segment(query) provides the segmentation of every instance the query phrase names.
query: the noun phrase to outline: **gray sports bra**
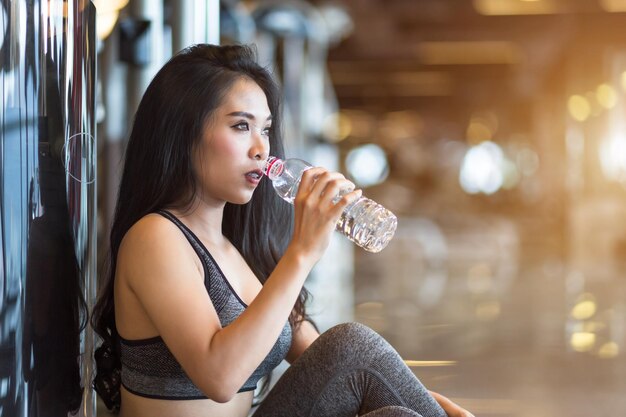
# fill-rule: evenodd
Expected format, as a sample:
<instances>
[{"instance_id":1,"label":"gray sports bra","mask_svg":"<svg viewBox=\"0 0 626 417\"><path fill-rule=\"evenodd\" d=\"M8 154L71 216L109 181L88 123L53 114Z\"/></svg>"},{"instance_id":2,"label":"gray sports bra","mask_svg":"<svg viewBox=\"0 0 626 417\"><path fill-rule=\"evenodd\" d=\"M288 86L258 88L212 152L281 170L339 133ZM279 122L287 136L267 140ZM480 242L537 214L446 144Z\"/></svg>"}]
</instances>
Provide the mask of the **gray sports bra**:
<instances>
[{"instance_id":1,"label":"gray sports bra","mask_svg":"<svg viewBox=\"0 0 626 417\"><path fill-rule=\"evenodd\" d=\"M131 393L144 397L175 400L202 399L208 398L192 382L167 347L160 336L148 339L130 340L120 338L122 371L121 376L123 386ZM162 210L157 213L170 220L180 228L200 258L204 268L205 286L219 317L222 327L227 326L241 314L247 306L234 291L210 253L193 232L169 212ZM285 357L290 347L292 334L290 324L286 323L278 339L268 355L241 388L239 392L254 390L259 380L273 370Z\"/></svg>"}]
</instances>

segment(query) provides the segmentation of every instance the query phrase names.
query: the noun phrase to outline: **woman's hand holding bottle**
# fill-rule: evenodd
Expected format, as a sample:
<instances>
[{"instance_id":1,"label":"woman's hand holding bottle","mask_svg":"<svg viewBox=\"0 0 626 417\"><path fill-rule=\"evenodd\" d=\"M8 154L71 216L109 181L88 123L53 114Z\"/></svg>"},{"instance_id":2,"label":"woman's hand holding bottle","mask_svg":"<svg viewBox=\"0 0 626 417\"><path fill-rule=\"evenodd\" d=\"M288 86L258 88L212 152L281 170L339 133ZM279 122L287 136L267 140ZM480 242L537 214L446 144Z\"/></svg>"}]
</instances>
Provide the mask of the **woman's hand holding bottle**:
<instances>
[{"instance_id":1,"label":"woman's hand holding bottle","mask_svg":"<svg viewBox=\"0 0 626 417\"><path fill-rule=\"evenodd\" d=\"M330 172L323 168L317 167L308 169L303 173L294 202L295 208L295 216L293 237L290 245L290 249L296 250L298 254L310 260L313 264L319 260L329 245L331 235L335 229L338 220L346 206L360 198L362 190L354 190L355 186L340 173ZM344 190L353 190L347 193L337 200L337 196Z\"/></svg>"},{"instance_id":2,"label":"woman's hand holding bottle","mask_svg":"<svg viewBox=\"0 0 626 417\"><path fill-rule=\"evenodd\" d=\"M367 251L375 253L384 249L392 238L397 227L397 217L386 208L370 199L362 197L349 203L344 209L336 225L336 230ZM270 156L265 163L263 170L270 180L278 195L286 201L293 204L298 190L303 173L313 167L307 162L297 158L290 158L283 160ZM337 203L343 195L354 190L354 184L350 183L349 187L342 189L340 193L335 196L333 203Z\"/></svg>"}]
</instances>

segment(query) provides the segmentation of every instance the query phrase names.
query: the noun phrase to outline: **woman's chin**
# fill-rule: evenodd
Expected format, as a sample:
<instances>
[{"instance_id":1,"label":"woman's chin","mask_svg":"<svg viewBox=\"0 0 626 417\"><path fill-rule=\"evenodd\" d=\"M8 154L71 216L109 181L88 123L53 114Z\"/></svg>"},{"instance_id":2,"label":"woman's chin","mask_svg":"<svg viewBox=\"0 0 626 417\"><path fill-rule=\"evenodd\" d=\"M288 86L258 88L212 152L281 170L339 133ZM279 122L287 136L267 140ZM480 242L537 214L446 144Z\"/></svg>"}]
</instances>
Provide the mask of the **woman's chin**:
<instances>
[{"instance_id":1,"label":"woman's chin","mask_svg":"<svg viewBox=\"0 0 626 417\"><path fill-rule=\"evenodd\" d=\"M233 198L229 201L231 204L240 205L244 205L250 202L252 198L252 193L248 194L250 195L246 195L238 196Z\"/></svg>"}]
</instances>

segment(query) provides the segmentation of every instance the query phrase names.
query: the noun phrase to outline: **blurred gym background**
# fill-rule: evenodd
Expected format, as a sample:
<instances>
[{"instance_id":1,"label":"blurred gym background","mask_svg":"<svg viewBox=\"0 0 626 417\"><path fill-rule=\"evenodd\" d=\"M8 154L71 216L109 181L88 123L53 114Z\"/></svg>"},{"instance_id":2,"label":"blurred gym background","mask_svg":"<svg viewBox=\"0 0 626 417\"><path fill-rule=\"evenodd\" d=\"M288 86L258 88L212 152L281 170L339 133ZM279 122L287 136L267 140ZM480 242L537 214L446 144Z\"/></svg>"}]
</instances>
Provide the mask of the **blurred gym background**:
<instances>
[{"instance_id":1,"label":"blurred gym background","mask_svg":"<svg viewBox=\"0 0 626 417\"><path fill-rule=\"evenodd\" d=\"M397 213L400 223L394 240L379 254L366 253L338 235L306 283L314 297L310 309L322 330L350 319L367 324L385 336L429 388L449 396L479 417L626 416L626 94L626 0L82 0L2 0L0 62L2 117L0 205L0 416L108 416L92 392L94 334L84 322L96 292L98 267L104 253L130 120L148 82L168 58L187 45L198 43L256 43L261 63L272 68L283 88L287 154L346 173L367 195Z\"/></svg>"}]
</instances>

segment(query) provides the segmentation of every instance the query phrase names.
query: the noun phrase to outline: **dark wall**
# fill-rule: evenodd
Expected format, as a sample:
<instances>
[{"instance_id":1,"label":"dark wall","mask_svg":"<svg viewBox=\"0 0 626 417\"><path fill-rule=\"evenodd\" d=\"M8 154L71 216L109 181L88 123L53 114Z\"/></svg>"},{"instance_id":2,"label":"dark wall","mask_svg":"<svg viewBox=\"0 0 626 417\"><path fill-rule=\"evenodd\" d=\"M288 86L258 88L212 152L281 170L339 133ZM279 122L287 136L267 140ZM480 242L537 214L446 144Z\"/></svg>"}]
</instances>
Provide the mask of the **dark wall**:
<instances>
[{"instance_id":1,"label":"dark wall","mask_svg":"<svg viewBox=\"0 0 626 417\"><path fill-rule=\"evenodd\" d=\"M86 325L95 290L95 193L96 151L94 113L95 99L95 9L90 1L78 0L70 1L2 0L1 26L3 35L0 56L0 94L3 104L0 120L0 257L2 261L0 268L0 416L67 416L69 412L95 416L91 386L93 334Z\"/></svg>"}]
</instances>

